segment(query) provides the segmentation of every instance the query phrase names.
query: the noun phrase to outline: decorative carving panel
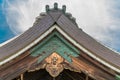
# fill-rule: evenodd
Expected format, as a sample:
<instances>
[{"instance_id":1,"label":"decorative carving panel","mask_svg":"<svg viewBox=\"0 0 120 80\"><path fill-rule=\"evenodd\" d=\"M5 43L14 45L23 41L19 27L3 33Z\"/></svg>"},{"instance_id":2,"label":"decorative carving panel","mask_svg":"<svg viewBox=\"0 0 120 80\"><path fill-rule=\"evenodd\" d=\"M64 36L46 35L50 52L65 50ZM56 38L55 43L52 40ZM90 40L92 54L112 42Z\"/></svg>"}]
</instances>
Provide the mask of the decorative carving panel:
<instances>
[{"instance_id":1,"label":"decorative carving panel","mask_svg":"<svg viewBox=\"0 0 120 80\"><path fill-rule=\"evenodd\" d=\"M52 77L56 77L57 76L63 71L64 67L62 63L64 60L62 57L55 53L53 53L53 54L49 56L49 57L45 59L46 63L47 63L45 69L46 67L46 69Z\"/></svg>"},{"instance_id":2,"label":"decorative carving panel","mask_svg":"<svg viewBox=\"0 0 120 80\"><path fill-rule=\"evenodd\" d=\"M53 77L57 77L64 69L68 69L72 71L79 72L81 72L81 70L77 69L78 68L73 65L71 64L73 63L70 63L57 53L55 52L53 53L46 58L40 63L35 63L30 65L32 66L28 69L29 72L38 70L42 69L46 69L47 72Z\"/></svg>"}]
</instances>

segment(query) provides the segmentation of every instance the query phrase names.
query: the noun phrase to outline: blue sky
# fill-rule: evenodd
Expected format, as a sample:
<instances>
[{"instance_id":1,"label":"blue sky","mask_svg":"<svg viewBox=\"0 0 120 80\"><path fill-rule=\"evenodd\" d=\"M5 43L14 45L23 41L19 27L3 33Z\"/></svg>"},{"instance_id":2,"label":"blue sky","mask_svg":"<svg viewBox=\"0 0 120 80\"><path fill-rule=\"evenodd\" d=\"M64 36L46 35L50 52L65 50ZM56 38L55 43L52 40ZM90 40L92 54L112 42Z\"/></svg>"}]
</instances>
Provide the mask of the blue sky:
<instances>
[{"instance_id":1,"label":"blue sky","mask_svg":"<svg viewBox=\"0 0 120 80\"><path fill-rule=\"evenodd\" d=\"M35 19L39 14L39 13L44 11L44 8L46 4L49 4L51 8L54 2L58 2L60 7L64 4L67 6L67 11L73 14L74 18L75 17L78 24L80 28L81 28L87 33L96 39L103 44L115 50L120 52L120 30L120 4L119 6L120 0L70 0L72 1L66 0L27 0L0 0L0 43L1 43L23 32L30 28L33 24L35 20Z\"/></svg>"},{"instance_id":2,"label":"blue sky","mask_svg":"<svg viewBox=\"0 0 120 80\"><path fill-rule=\"evenodd\" d=\"M6 19L4 13L2 9L2 0L0 0L0 43L1 43L15 36L11 30L10 30L9 26L6 21Z\"/></svg>"}]
</instances>

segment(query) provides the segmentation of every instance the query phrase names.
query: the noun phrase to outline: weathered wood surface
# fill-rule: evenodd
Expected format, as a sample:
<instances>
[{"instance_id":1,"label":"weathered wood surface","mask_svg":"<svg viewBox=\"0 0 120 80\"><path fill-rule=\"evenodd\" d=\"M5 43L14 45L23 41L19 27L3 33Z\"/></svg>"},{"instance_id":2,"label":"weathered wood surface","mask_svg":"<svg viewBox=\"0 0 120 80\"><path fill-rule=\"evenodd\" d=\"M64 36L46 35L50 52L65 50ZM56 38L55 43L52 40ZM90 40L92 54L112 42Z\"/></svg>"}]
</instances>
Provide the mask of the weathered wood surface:
<instances>
[{"instance_id":1,"label":"weathered wood surface","mask_svg":"<svg viewBox=\"0 0 120 80\"><path fill-rule=\"evenodd\" d=\"M76 71L80 72L84 72L86 75L90 75L89 76L94 78L98 80L113 80L115 79L114 74L114 72L109 69L108 68L104 66L100 67L99 67L98 63L97 65L95 60L89 60L89 58L85 57L83 52L80 56L81 56L83 57L76 58L72 57L72 61L73 61L72 63L68 63L66 60L63 62L61 63L64 63L64 68L72 70L78 72ZM45 68L46 65L43 65L47 62L45 61L44 61L38 64L37 62L38 58L39 57L31 57L29 53L29 51L27 52L24 54L23 54L11 62L10 61L10 65L9 62L7 66L1 66L0 69L0 78L2 78L4 80L10 80L14 78L27 71L34 70L32 69L37 70ZM46 60L49 62L47 63L51 63L50 59L49 61L49 56ZM64 59L60 59L61 62ZM59 61L58 62L59 64Z\"/></svg>"},{"instance_id":2,"label":"weathered wood surface","mask_svg":"<svg viewBox=\"0 0 120 80\"><path fill-rule=\"evenodd\" d=\"M37 44L39 45L36 46L32 48L34 49L30 50L31 56L36 57L37 56L41 56L38 61L38 64L40 62L46 57L52 53L55 52L62 56L64 58L69 62L71 62L72 61L70 57L70 56L74 56L75 57L79 56L80 53L79 50L70 43L64 38L62 37L64 36L60 35L60 32L59 34L56 30L54 31L50 34L49 33L49 37L48 35L46 39L45 37L45 40Z\"/></svg>"}]
</instances>

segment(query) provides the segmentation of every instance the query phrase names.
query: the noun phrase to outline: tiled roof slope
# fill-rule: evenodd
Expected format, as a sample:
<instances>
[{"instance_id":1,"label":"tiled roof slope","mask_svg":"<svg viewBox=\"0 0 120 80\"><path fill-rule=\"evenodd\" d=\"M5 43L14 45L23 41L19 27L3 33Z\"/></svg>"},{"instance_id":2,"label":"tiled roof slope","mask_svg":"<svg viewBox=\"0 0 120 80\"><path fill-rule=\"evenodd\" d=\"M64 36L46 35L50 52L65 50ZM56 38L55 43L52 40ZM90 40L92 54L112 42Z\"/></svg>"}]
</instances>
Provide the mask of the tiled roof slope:
<instances>
[{"instance_id":1,"label":"tiled roof slope","mask_svg":"<svg viewBox=\"0 0 120 80\"><path fill-rule=\"evenodd\" d=\"M46 14L41 14L40 18L39 16L36 22L33 26L34 27L32 27L21 35L16 38L10 42L0 47L0 61L1 61L6 58L16 53L27 46L27 45L31 43L36 39L39 37L50 28L55 24L56 24L68 35L78 43L91 52L95 55L99 57L107 62L120 69L120 55L111 50L107 48L101 44L97 42L97 41L80 29L78 27L76 23L75 24L75 20L70 14L66 13L65 12L66 9L64 5L62 10L61 10L57 8L57 6L53 9L50 10L48 5L47 7L46 5L46 12L47 10Z\"/></svg>"}]
</instances>

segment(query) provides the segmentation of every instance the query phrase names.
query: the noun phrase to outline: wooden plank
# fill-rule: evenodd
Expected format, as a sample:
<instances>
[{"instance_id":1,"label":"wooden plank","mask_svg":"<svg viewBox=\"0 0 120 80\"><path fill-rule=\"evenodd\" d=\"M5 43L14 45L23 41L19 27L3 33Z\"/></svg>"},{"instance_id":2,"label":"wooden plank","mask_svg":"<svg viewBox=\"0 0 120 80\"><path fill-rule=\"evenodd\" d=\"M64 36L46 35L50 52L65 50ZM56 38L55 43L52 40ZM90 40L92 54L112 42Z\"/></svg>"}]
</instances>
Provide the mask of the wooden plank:
<instances>
[{"instance_id":1,"label":"wooden plank","mask_svg":"<svg viewBox=\"0 0 120 80\"><path fill-rule=\"evenodd\" d=\"M84 73L89 75L89 76L98 80L104 80L105 79L110 80L114 80L114 76L101 69L96 67L95 65L86 63L82 58L80 59L76 58L72 58L73 62L73 65L79 68L79 70L80 68L82 72L86 72ZM89 61L88 60L88 62L89 62Z\"/></svg>"}]
</instances>

